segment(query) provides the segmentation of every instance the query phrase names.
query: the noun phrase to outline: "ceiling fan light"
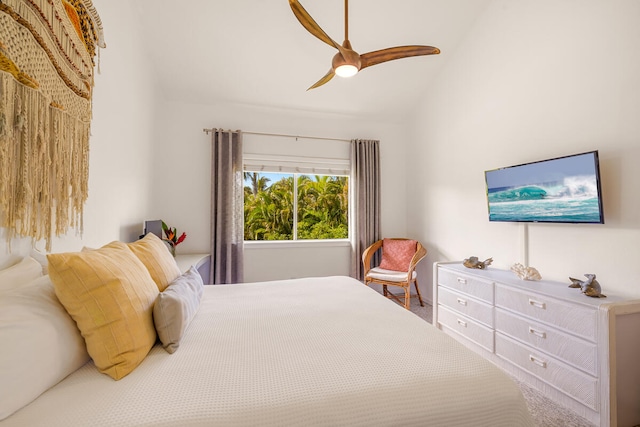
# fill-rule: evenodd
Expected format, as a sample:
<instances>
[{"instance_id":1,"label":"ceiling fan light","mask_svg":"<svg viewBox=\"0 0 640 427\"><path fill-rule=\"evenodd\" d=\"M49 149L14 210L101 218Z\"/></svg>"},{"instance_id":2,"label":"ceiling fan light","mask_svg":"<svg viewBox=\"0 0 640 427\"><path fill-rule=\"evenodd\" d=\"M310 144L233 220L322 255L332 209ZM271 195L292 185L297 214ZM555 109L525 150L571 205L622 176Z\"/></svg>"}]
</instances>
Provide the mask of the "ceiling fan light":
<instances>
[{"instance_id":1,"label":"ceiling fan light","mask_svg":"<svg viewBox=\"0 0 640 427\"><path fill-rule=\"evenodd\" d=\"M349 77L353 76L358 73L358 69L356 66L348 64L344 64L339 66L335 69L335 74L341 77Z\"/></svg>"}]
</instances>

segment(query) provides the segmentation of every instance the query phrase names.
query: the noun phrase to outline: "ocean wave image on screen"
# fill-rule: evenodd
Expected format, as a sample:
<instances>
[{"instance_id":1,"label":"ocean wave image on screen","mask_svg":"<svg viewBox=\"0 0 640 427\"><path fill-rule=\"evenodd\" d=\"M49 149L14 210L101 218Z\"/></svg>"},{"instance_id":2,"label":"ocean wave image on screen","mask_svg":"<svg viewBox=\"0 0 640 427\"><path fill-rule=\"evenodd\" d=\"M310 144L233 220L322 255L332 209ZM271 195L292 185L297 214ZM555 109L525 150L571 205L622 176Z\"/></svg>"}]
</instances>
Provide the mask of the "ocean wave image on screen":
<instances>
[{"instance_id":1,"label":"ocean wave image on screen","mask_svg":"<svg viewBox=\"0 0 640 427\"><path fill-rule=\"evenodd\" d=\"M489 189L489 211L490 219L496 221L524 221L555 222L559 221L578 222L596 222L600 220L600 215L597 192L597 184L595 176L577 176L564 178L564 182L530 185L514 188L497 188Z\"/></svg>"}]
</instances>

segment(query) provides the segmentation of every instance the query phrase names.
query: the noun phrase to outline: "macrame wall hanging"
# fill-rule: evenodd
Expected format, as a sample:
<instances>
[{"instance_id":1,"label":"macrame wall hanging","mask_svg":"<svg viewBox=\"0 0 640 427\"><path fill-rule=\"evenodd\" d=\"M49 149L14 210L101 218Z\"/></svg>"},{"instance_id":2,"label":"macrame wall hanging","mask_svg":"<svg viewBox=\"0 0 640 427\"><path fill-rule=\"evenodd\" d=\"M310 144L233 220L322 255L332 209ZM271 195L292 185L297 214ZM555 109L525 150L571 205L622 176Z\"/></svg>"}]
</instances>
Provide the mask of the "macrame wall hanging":
<instances>
[{"instance_id":1,"label":"macrame wall hanging","mask_svg":"<svg viewBox=\"0 0 640 427\"><path fill-rule=\"evenodd\" d=\"M32 241L46 240L46 250L50 251L52 237L64 234L71 228L82 234L83 220L83 207L88 195L89 142L95 59L97 50L105 47L100 19L90 0L0 0L0 227L5 228L8 247L14 237L31 237Z\"/></svg>"}]
</instances>

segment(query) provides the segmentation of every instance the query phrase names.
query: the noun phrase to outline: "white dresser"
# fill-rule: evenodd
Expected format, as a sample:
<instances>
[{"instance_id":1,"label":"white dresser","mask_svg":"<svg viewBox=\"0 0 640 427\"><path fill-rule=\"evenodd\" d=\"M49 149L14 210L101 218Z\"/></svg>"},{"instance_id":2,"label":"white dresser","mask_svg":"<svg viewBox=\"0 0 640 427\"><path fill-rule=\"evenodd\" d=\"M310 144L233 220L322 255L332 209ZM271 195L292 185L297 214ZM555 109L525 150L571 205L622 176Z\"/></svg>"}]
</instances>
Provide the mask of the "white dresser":
<instances>
[{"instance_id":1,"label":"white dresser","mask_svg":"<svg viewBox=\"0 0 640 427\"><path fill-rule=\"evenodd\" d=\"M603 292L608 298L590 298L581 293L580 289L568 288L569 280L565 283L546 281L523 281L510 271L489 268L485 270L469 269L457 263L434 263L434 297L433 324L515 376L599 426L640 426L640 300L629 300L607 294L605 283Z\"/></svg>"}]
</instances>

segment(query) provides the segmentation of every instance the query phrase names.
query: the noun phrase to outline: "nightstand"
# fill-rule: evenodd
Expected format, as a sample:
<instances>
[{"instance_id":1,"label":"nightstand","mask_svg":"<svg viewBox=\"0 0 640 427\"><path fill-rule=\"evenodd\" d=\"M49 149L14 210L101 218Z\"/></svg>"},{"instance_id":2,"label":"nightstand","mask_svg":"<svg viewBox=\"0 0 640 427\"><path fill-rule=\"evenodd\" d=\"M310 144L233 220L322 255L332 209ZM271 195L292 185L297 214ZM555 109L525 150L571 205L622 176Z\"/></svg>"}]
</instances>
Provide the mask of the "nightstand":
<instances>
[{"instance_id":1,"label":"nightstand","mask_svg":"<svg viewBox=\"0 0 640 427\"><path fill-rule=\"evenodd\" d=\"M187 271L191 266L195 266L200 274L205 284L209 283L210 265L210 254L201 253L199 254L180 254L175 256L176 262L181 272Z\"/></svg>"}]
</instances>

